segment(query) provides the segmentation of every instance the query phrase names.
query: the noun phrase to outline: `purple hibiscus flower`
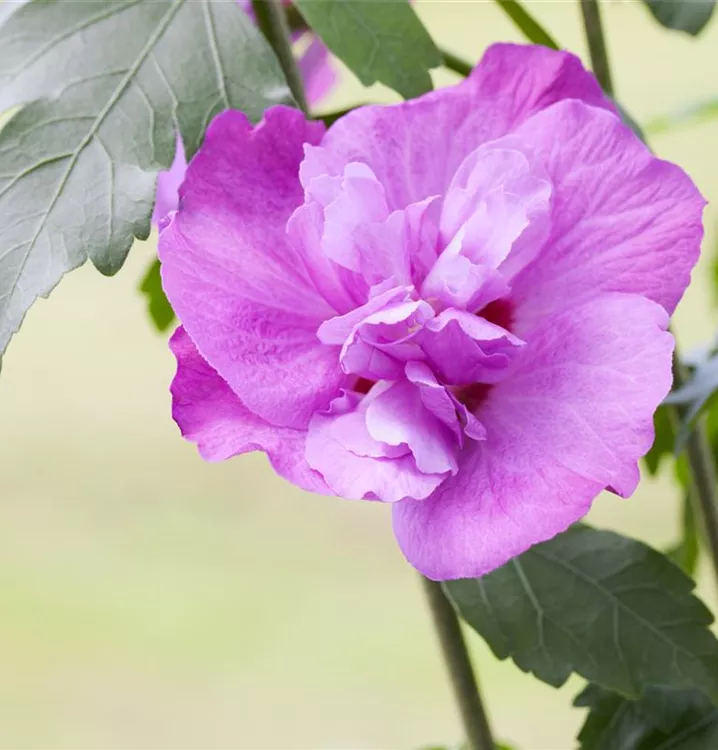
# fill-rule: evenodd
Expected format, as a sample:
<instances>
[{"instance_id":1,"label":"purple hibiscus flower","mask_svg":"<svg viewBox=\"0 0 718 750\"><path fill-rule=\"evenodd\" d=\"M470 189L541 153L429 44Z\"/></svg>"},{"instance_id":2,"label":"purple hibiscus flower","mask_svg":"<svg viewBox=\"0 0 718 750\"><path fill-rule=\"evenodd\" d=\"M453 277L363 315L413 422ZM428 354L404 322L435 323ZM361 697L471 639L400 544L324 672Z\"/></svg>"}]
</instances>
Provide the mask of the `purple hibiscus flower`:
<instances>
[{"instance_id":1,"label":"purple hibiscus flower","mask_svg":"<svg viewBox=\"0 0 718 750\"><path fill-rule=\"evenodd\" d=\"M302 76L308 103L315 104L328 94L337 81L337 74L332 65L329 50L317 36L308 31L304 32L298 31L293 36L295 42L305 34L309 37L307 45L298 59L298 65ZM158 227L161 220L177 207L179 188L184 178L187 167L187 162L184 147L181 139L178 134L174 160L169 170L159 173L152 222ZM236 0L242 8L252 19L254 17L250 0ZM290 5L292 0L284 0L284 5Z\"/></svg>"},{"instance_id":2,"label":"purple hibiscus flower","mask_svg":"<svg viewBox=\"0 0 718 750\"><path fill-rule=\"evenodd\" d=\"M164 288L182 324L170 342L179 367L172 385L174 419L207 460L220 460L252 450L265 450L278 474L310 491L393 503L394 534L409 561L431 579L480 576L581 519L602 489L629 496L639 481L638 460L653 443L652 414L671 386L672 338L665 328L699 254L703 199L681 168L656 158L621 121L595 81L575 56L534 46L493 45L467 81L395 106L368 106L351 112L328 129L288 108L274 107L255 128L237 111L216 117L181 189L181 206L159 238Z\"/></svg>"}]
</instances>

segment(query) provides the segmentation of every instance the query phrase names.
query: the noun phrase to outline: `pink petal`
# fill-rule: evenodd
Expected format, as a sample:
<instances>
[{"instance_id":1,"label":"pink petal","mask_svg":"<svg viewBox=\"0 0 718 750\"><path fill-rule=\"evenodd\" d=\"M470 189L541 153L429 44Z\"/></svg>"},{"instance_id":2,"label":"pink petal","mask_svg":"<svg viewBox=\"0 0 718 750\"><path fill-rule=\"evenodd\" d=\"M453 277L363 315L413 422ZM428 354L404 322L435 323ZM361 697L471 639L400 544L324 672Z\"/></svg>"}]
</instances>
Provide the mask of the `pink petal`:
<instances>
[{"instance_id":1,"label":"pink petal","mask_svg":"<svg viewBox=\"0 0 718 750\"><path fill-rule=\"evenodd\" d=\"M465 310L478 311L493 301L509 296L510 287L504 275L496 269L482 264L476 264L461 253L464 232L460 232L452 243L440 256L426 277L421 287L422 297L435 301L439 307L454 307Z\"/></svg>"},{"instance_id":2,"label":"pink petal","mask_svg":"<svg viewBox=\"0 0 718 750\"><path fill-rule=\"evenodd\" d=\"M517 134L527 140L543 160L553 185L552 231L539 257L514 281L512 298L517 307L517 324L519 332L542 317L606 291L632 292L646 296L672 312L689 282L691 269L698 257L702 235L701 216L705 203L689 177L678 166L656 159L639 139L612 114L569 100L535 115L520 128Z\"/></svg>"},{"instance_id":3,"label":"pink petal","mask_svg":"<svg viewBox=\"0 0 718 750\"><path fill-rule=\"evenodd\" d=\"M474 263L500 269L507 279L529 263L538 253L548 233L550 208L551 186L543 167L520 141L512 135L480 146L466 157L453 177L445 198L441 219L441 241L447 246L458 232L462 233L460 252Z\"/></svg>"},{"instance_id":4,"label":"pink petal","mask_svg":"<svg viewBox=\"0 0 718 750\"><path fill-rule=\"evenodd\" d=\"M322 345L315 336L319 324L336 313L319 292L286 238L286 223L303 198L298 172L305 142L316 142L322 135L323 125L306 121L298 111L284 107L274 107L266 111L264 120L254 129L244 115L232 110L217 116L208 130L203 147L190 164L181 192L180 208L160 238L163 286L180 320L204 357L252 412L274 425L305 428L312 413L330 403L342 379L336 349Z\"/></svg>"},{"instance_id":5,"label":"pink petal","mask_svg":"<svg viewBox=\"0 0 718 750\"><path fill-rule=\"evenodd\" d=\"M423 361L411 361L406 364L405 371L407 379L419 388L420 396L424 407L452 431L459 446L464 446L464 435L476 440L484 440L486 436L485 428L471 412L462 404L442 385L438 382L430 367Z\"/></svg>"},{"instance_id":6,"label":"pink petal","mask_svg":"<svg viewBox=\"0 0 718 750\"><path fill-rule=\"evenodd\" d=\"M299 68L303 78L307 99L310 104L314 105L321 101L337 83L338 75L332 64L331 56L328 49L318 37L314 36L298 60Z\"/></svg>"},{"instance_id":7,"label":"pink petal","mask_svg":"<svg viewBox=\"0 0 718 750\"><path fill-rule=\"evenodd\" d=\"M153 210L152 223L156 226L160 226L161 221L172 211L177 209L179 198L179 189L187 169L187 162L181 136L177 133L175 157L169 170L159 173L157 183L155 205Z\"/></svg>"},{"instance_id":8,"label":"pink petal","mask_svg":"<svg viewBox=\"0 0 718 750\"><path fill-rule=\"evenodd\" d=\"M371 400L368 396L362 400L357 394L348 394L342 399L342 403L350 403L354 405L354 409L348 411L332 422L330 430L333 437L349 451L358 456L364 456L376 458L398 458L411 454L408 445L391 445L377 440L370 435L367 428L366 414L367 408ZM385 390L384 386L376 386L372 391L379 392Z\"/></svg>"},{"instance_id":9,"label":"pink petal","mask_svg":"<svg viewBox=\"0 0 718 750\"><path fill-rule=\"evenodd\" d=\"M466 81L419 98L391 106L369 106L357 109L337 121L329 130L321 148L310 150L307 155L312 164L308 169L319 173L338 174L348 162L362 162L368 165L385 188L390 209L403 208L433 195L444 195L453 175L463 160L482 143L504 136L534 113L562 99L577 98L595 106L613 110L613 105L603 96L597 83L574 55L537 46L497 44L489 48L481 61Z\"/></svg>"},{"instance_id":10,"label":"pink petal","mask_svg":"<svg viewBox=\"0 0 718 750\"><path fill-rule=\"evenodd\" d=\"M346 396L333 402L331 413L316 413L310 424L306 445L306 456L310 466L321 474L334 493L346 499L376 499L386 502L396 502L405 498L426 498L444 479L447 474L428 474L418 470L414 457L410 454L387 458L359 455L354 450L361 446L361 453L386 453L387 447L376 441L376 451L368 451L365 444L372 439L368 434L360 435L360 431L366 430L365 418L357 419L355 411L363 409L360 404Z\"/></svg>"},{"instance_id":11,"label":"pink petal","mask_svg":"<svg viewBox=\"0 0 718 750\"><path fill-rule=\"evenodd\" d=\"M406 286L400 286L388 289L372 297L363 305L356 308L341 316L337 316L322 323L317 332L318 337L324 344L342 346L352 334L357 326L366 320L369 316L397 303L409 301L411 297L411 288Z\"/></svg>"},{"instance_id":12,"label":"pink petal","mask_svg":"<svg viewBox=\"0 0 718 750\"><path fill-rule=\"evenodd\" d=\"M368 294L368 287L362 278L335 263L324 254L321 246L324 227L324 210L319 203L313 201L304 204L295 210L287 224L287 241L296 254L298 261L317 290L335 312L342 314L350 311L365 302Z\"/></svg>"},{"instance_id":13,"label":"pink petal","mask_svg":"<svg viewBox=\"0 0 718 750\"><path fill-rule=\"evenodd\" d=\"M341 345L340 361L344 372L354 374L370 380L394 380L403 377L404 361L424 357L415 339L418 329L435 314L427 303L411 299L412 288L399 286L382 291L370 298L368 302L343 316L339 316L324 322L317 332L318 339L328 345Z\"/></svg>"},{"instance_id":14,"label":"pink petal","mask_svg":"<svg viewBox=\"0 0 718 750\"><path fill-rule=\"evenodd\" d=\"M382 222L389 216L383 187L365 164L350 164L346 166L336 197L324 208L324 230L322 240L322 248L324 255L340 265L355 272L362 272L362 254L355 241L355 236L358 229L367 224Z\"/></svg>"},{"instance_id":15,"label":"pink petal","mask_svg":"<svg viewBox=\"0 0 718 750\"><path fill-rule=\"evenodd\" d=\"M428 363L444 382L453 385L462 385L476 383L497 383L509 374L509 364L523 345L522 341L501 327L473 314L460 310L450 309L444 311L428 322L416 338L428 358Z\"/></svg>"},{"instance_id":16,"label":"pink petal","mask_svg":"<svg viewBox=\"0 0 718 750\"><path fill-rule=\"evenodd\" d=\"M351 238L347 237L345 244L352 244L359 260L358 269L365 280L371 286L390 281L395 285L401 284L410 285L418 278L422 278L437 256L438 227L437 223L439 203L435 195L419 203L409 205L405 209L393 211L384 221L360 223L354 228Z\"/></svg>"},{"instance_id":17,"label":"pink petal","mask_svg":"<svg viewBox=\"0 0 718 750\"><path fill-rule=\"evenodd\" d=\"M584 516L598 492L609 486L625 497L635 490L639 477L637 461L649 448L653 439L652 414L670 388L672 337L665 331L668 316L660 306L635 295L608 294L545 321L534 333L513 376L494 387L478 415L488 432L486 442L469 442L460 458L459 474L450 478L429 498L420 503L406 500L395 508L394 527L399 544L410 562L431 579L446 579L479 576L493 570L536 543L550 538Z\"/></svg>"},{"instance_id":18,"label":"pink petal","mask_svg":"<svg viewBox=\"0 0 718 750\"><path fill-rule=\"evenodd\" d=\"M412 281L417 286L425 277L436 261L440 250L438 243L438 230L442 198L438 196L431 196L418 203L409 205L404 212L407 241L411 247L410 260Z\"/></svg>"},{"instance_id":19,"label":"pink petal","mask_svg":"<svg viewBox=\"0 0 718 750\"><path fill-rule=\"evenodd\" d=\"M183 328L179 327L171 337L170 346L177 360L177 372L171 387L173 416L185 438L196 443L202 457L209 461L221 461L236 455L256 450L265 451L278 474L306 490L323 494L332 494L318 473L310 468L304 456L306 432L285 428L274 427L255 415L246 408L223 380L202 357Z\"/></svg>"},{"instance_id":20,"label":"pink petal","mask_svg":"<svg viewBox=\"0 0 718 750\"><path fill-rule=\"evenodd\" d=\"M392 446L407 445L415 459L417 468L424 473L440 474L446 472L456 473L457 469L456 457L457 447L450 430L430 411L424 405L419 388L405 380L391 384L369 403L366 410L366 424L368 432L373 439Z\"/></svg>"},{"instance_id":21,"label":"pink petal","mask_svg":"<svg viewBox=\"0 0 718 750\"><path fill-rule=\"evenodd\" d=\"M426 302L409 300L388 305L382 309L367 316L361 323L357 324L342 347L340 358L343 372L355 374L370 380L394 380L402 377L405 361L424 358L417 340L417 333L429 318L434 316L432 308Z\"/></svg>"},{"instance_id":22,"label":"pink petal","mask_svg":"<svg viewBox=\"0 0 718 750\"><path fill-rule=\"evenodd\" d=\"M300 179L305 190L305 205L298 209L290 220L289 231L309 270L337 266L361 276L365 284L363 289L392 278L394 285L410 284L416 271L433 265L437 255L437 221L440 207L437 196L389 213L383 187L366 165L353 162L346 165L339 176L318 172L309 156L300 166ZM350 287L341 271L325 269L322 275L340 278L345 289ZM309 211L315 226L309 231L305 228Z\"/></svg>"}]
</instances>

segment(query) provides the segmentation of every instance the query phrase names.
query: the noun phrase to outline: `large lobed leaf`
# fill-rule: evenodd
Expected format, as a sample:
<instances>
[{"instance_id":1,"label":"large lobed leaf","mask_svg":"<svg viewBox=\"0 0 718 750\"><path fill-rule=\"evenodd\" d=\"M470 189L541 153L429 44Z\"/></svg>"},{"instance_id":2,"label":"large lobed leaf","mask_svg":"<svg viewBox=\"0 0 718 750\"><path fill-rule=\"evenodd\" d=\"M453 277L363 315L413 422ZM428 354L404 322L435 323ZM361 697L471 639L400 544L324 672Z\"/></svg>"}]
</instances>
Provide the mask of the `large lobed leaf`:
<instances>
[{"instance_id":1,"label":"large lobed leaf","mask_svg":"<svg viewBox=\"0 0 718 750\"><path fill-rule=\"evenodd\" d=\"M195 151L212 116L225 108L239 108L257 121L266 107L291 97L273 52L236 3L219 0L89 0L78 2L46 2L35 0L19 8L0 29L0 110L30 101L0 130L0 353L4 350L35 298L47 295L65 273L90 259L101 272L112 275L120 268L135 237L148 236L157 172L171 164L175 142L175 127L180 129L189 157Z\"/></svg>"},{"instance_id":2,"label":"large lobed leaf","mask_svg":"<svg viewBox=\"0 0 718 750\"><path fill-rule=\"evenodd\" d=\"M590 708L589 713L579 734L580 750L708 750L718 747L718 708L699 690L678 690L661 687L650 687L638 701L632 701L594 685L589 685L577 696L574 706Z\"/></svg>"},{"instance_id":3,"label":"large lobed leaf","mask_svg":"<svg viewBox=\"0 0 718 750\"><path fill-rule=\"evenodd\" d=\"M708 628L713 618L704 605L691 593L694 582L663 555L637 541L610 532L579 526L535 547L499 569L481 578L447 582L444 587L460 614L486 640L498 658L511 657L520 668L557 687L573 672L627 697L637 698L647 686L657 684L678 688L700 688L718 701L718 643Z\"/></svg>"},{"instance_id":4,"label":"large lobed leaf","mask_svg":"<svg viewBox=\"0 0 718 750\"><path fill-rule=\"evenodd\" d=\"M407 98L418 96L432 89L432 83L429 70L442 64L442 57L428 33L406 0L387 0L380 2L373 0L295 0L295 4L308 24L322 39L330 50L350 68L364 85L368 86L376 82L383 83Z\"/></svg>"}]
</instances>

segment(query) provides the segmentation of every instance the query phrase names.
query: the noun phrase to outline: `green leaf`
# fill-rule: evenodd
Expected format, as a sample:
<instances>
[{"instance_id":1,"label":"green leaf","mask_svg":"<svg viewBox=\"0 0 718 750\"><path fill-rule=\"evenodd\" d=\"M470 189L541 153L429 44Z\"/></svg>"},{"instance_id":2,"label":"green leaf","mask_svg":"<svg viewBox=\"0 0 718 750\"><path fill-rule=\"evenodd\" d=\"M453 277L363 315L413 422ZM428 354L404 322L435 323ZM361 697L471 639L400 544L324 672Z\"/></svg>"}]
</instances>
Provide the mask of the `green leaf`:
<instances>
[{"instance_id":1,"label":"green leaf","mask_svg":"<svg viewBox=\"0 0 718 750\"><path fill-rule=\"evenodd\" d=\"M558 50L559 46L551 36L529 12L516 0L495 0L498 4L530 42Z\"/></svg>"},{"instance_id":2,"label":"green leaf","mask_svg":"<svg viewBox=\"0 0 718 750\"><path fill-rule=\"evenodd\" d=\"M19 8L0 29L0 109L31 101L0 130L0 353L4 349L36 297L48 295L64 274L90 259L103 274L113 274L120 268L135 237L148 237L157 171L169 167L174 151L176 126L181 132L189 157L195 152L213 115L228 107L240 108L256 121L267 106L289 98L287 86L272 51L237 4L218 0L85 0L73 3L33 1Z\"/></svg>"},{"instance_id":3,"label":"green leaf","mask_svg":"<svg viewBox=\"0 0 718 750\"><path fill-rule=\"evenodd\" d=\"M445 583L446 590L461 616L486 640L499 659L511 657L521 669L556 687L564 683L572 672L628 697L638 697L648 685L658 684L679 688L701 688L718 701L718 642L708 628L713 618L705 606L691 593L695 583L663 555L641 543L610 532L577 525L549 541L532 548L503 567L483 577Z\"/></svg>"},{"instance_id":4,"label":"green leaf","mask_svg":"<svg viewBox=\"0 0 718 750\"><path fill-rule=\"evenodd\" d=\"M155 260L150 265L140 284L139 290L147 297L148 312L158 331L163 332L169 328L175 319L175 315L162 287L160 271L161 266L159 260Z\"/></svg>"},{"instance_id":5,"label":"green leaf","mask_svg":"<svg viewBox=\"0 0 718 750\"><path fill-rule=\"evenodd\" d=\"M655 436L653 444L650 450L644 457L644 461L650 475L654 476L658 473L662 460L666 457L672 457L675 441L673 426L668 407L661 405L654 414L654 422Z\"/></svg>"},{"instance_id":6,"label":"green leaf","mask_svg":"<svg viewBox=\"0 0 718 750\"><path fill-rule=\"evenodd\" d=\"M715 7L715 0L644 0L650 11L659 23L668 29L683 31L695 36L701 32L711 18Z\"/></svg>"},{"instance_id":7,"label":"green leaf","mask_svg":"<svg viewBox=\"0 0 718 750\"><path fill-rule=\"evenodd\" d=\"M668 395L664 401L665 404L679 406L680 420L675 446L675 452L680 454L694 426L696 420L699 416L713 401L718 391L718 354L707 356L696 365L688 381L682 387Z\"/></svg>"},{"instance_id":8,"label":"green leaf","mask_svg":"<svg viewBox=\"0 0 718 750\"><path fill-rule=\"evenodd\" d=\"M589 713L579 734L580 750L707 750L718 746L718 709L702 692L695 690L677 690L661 687L650 687L638 701L631 701L591 683L577 697L573 705L589 708Z\"/></svg>"},{"instance_id":9,"label":"green leaf","mask_svg":"<svg viewBox=\"0 0 718 750\"><path fill-rule=\"evenodd\" d=\"M295 0L295 4L309 25L322 39L330 50L350 68L365 86L380 82L395 90L406 99L424 94L433 88L429 70L442 64L442 56L407 0L394 0L390 2L377 2L373 0Z\"/></svg>"}]
</instances>

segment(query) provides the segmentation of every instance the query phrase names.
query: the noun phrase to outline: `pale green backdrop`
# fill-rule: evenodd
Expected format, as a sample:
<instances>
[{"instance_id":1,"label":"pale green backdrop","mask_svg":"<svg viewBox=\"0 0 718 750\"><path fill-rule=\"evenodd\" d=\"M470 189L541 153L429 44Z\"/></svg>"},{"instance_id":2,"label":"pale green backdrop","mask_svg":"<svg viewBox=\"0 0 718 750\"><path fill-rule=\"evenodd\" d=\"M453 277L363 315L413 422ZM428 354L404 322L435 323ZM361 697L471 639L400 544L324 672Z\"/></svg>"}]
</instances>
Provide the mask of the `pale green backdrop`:
<instances>
[{"instance_id":1,"label":"pale green backdrop","mask_svg":"<svg viewBox=\"0 0 718 750\"><path fill-rule=\"evenodd\" d=\"M70 275L48 301L36 304L5 358L0 393L0 748L271 748L293 750L316 748L411 748L459 739L459 727L415 577L394 545L387 508L306 495L274 477L262 455L247 456L222 465L205 465L179 435L169 416L168 386L174 366L164 340L151 329L136 284L154 251L154 241L136 246L121 274L109 281L88 268ZM618 95L640 123L718 92L718 19L698 41L659 29L638 2L615 0L604 4ZM492 657L476 636L471 639L497 735L525 750L569 750L582 717L568 706L580 680L557 692ZM475 61L490 41L520 39L491 0L424 0L417 8L439 43ZM600 498L590 520L662 545L670 541L677 509L668 481L643 487L633 499ZM718 120L653 139L658 153L685 166L709 199L718 197ZM716 325L709 274L715 212L708 210L706 255L676 321L684 349L707 339ZM584 54L576 1L536 0L529 5L563 45ZM379 88L366 92L349 75L326 108L390 96ZM451 81L449 74L436 75L437 85Z\"/></svg>"}]
</instances>

